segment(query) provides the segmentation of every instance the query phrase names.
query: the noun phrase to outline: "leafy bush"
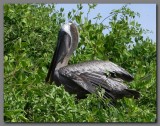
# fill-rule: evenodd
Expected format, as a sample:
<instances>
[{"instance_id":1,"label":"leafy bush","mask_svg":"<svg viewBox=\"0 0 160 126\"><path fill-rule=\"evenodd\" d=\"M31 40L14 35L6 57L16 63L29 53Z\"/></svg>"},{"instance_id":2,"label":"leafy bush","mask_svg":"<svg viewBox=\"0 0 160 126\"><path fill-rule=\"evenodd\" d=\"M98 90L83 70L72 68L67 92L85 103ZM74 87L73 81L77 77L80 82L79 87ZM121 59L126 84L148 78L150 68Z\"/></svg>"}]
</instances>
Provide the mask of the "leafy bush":
<instances>
[{"instance_id":1,"label":"leafy bush","mask_svg":"<svg viewBox=\"0 0 160 126\"><path fill-rule=\"evenodd\" d=\"M77 10L73 10L68 13L68 18L78 23L79 24L80 40L78 48L72 57L69 63L72 64L94 59L109 60L118 64L126 69L135 76L135 79L129 86L141 92L141 98L137 100L125 98L117 101L117 103L113 106L108 99L102 99L103 92L99 92L99 97L94 94L89 94L86 99L77 100L74 95L70 95L65 91L63 86L58 87L54 85L48 85L44 83L48 68L53 54L57 39L57 35L61 24L65 22L64 13L63 14L64 9L62 7L59 11L55 9L56 5L48 4L5 4L4 7L4 121L7 122L155 122L156 120L156 44L148 38L144 39L142 33L148 32L147 30L143 29L139 23L134 20L135 16L140 16L140 14L130 10L126 5L117 10L113 10L105 20L110 19L109 26L105 25L103 23L92 23L86 16L83 20L82 4L77 4ZM95 8L96 4L89 4L88 16L91 9ZM94 19L98 21L102 19L101 15L99 14ZM106 29L110 31L106 36L102 32Z\"/></svg>"}]
</instances>

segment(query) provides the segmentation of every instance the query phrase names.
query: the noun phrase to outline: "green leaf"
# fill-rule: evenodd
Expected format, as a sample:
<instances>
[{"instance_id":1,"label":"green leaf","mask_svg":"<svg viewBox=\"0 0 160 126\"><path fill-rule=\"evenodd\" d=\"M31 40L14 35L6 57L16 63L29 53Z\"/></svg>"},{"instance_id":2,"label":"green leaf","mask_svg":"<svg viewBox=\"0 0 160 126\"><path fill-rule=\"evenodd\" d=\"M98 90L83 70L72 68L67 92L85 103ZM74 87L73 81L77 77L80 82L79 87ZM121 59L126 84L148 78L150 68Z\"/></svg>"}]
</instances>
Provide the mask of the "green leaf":
<instances>
[{"instance_id":1,"label":"green leaf","mask_svg":"<svg viewBox=\"0 0 160 126\"><path fill-rule=\"evenodd\" d=\"M43 72L47 73L47 71L48 71L46 67L42 67Z\"/></svg>"},{"instance_id":2,"label":"green leaf","mask_svg":"<svg viewBox=\"0 0 160 126\"><path fill-rule=\"evenodd\" d=\"M8 60L8 56L4 56L4 61L7 62Z\"/></svg>"}]
</instances>

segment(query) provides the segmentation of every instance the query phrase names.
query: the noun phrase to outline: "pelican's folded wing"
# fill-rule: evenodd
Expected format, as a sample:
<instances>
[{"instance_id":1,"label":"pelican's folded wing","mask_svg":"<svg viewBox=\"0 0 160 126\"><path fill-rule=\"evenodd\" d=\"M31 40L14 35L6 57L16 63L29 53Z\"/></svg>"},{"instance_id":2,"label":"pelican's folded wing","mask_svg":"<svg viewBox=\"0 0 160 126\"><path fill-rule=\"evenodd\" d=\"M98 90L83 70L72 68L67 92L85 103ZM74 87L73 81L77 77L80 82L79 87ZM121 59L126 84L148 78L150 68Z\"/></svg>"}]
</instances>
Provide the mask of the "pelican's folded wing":
<instances>
[{"instance_id":1,"label":"pelican's folded wing","mask_svg":"<svg viewBox=\"0 0 160 126\"><path fill-rule=\"evenodd\" d=\"M100 63L96 65L95 62L86 62L86 64L82 63L83 64L72 65L65 67L59 70L60 75L63 79L60 80L66 80L68 79L70 83L66 83L62 82L63 84L70 85L72 91L72 89L77 89L77 85L78 86L87 91L90 93L95 93L97 89L97 88L101 87L101 88L105 89L105 95L106 97L110 97L113 99L118 99L124 97L130 97L139 98L140 95L138 91L128 89L128 87L127 86L123 84L123 80L125 80L129 81L133 79L133 77L126 71L122 68L110 62L98 62ZM105 73L105 69L108 73L108 74ZM103 66L103 70L102 68Z\"/></svg>"}]
</instances>

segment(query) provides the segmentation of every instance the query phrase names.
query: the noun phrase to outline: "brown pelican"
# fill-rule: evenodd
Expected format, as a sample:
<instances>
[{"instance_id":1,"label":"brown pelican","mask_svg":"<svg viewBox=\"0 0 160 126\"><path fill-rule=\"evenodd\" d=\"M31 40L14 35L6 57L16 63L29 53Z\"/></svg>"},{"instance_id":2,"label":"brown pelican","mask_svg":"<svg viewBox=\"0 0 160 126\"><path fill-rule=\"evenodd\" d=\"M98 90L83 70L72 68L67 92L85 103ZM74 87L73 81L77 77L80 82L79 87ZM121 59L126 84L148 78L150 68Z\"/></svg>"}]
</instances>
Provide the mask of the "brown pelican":
<instances>
[{"instance_id":1,"label":"brown pelican","mask_svg":"<svg viewBox=\"0 0 160 126\"><path fill-rule=\"evenodd\" d=\"M109 61L93 61L76 64L72 65L68 65L68 62L70 57L74 50L76 50L78 44L79 38L79 33L77 28L75 24L73 23L67 23L69 24L64 24L60 30L58 36L58 40L55 52L54 53L52 61L49 68L47 77L46 78L46 82L48 82L48 80L51 84L53 81L58 85L63 84L65 88L65 90L71 93L77 94L77 98L85 98L87 93L95 93L98 87L104 88L105 92L104 96L105 98L109 97L113 99L119 99L125 97L130 97L139 98L140 94L139 92L134 90L128 89L128 87L122 83L124 82L122 81L129 81L133 80L133 76L130 74L125 70L119 66Z\"/></svg>"}]
</instances>

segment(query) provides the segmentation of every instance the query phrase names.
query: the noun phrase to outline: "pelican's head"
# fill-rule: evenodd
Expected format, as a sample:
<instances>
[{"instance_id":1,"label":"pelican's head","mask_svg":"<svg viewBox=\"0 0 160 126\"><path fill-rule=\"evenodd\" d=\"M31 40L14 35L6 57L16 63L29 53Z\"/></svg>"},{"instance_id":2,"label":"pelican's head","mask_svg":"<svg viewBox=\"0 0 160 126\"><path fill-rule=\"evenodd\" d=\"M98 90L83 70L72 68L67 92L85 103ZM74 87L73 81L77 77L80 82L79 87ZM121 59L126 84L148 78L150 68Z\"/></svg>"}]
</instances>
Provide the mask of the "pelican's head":
<instances>
[{"instance_id":1,"label":"pelican's head","mask_svg":"<svg viewBox=\"0 0 160 126\"><path fill-rule=\"evenodd\" d=\"M60 30L58 36L58 40L57 45L54 56L54 65L56 65L56 69L58 69L63 66L66 66L68 63L68 61L70 57L76 48L77 48L79 39L79 33L77 28L75 24L71 22L68 23L63 25Z\"/></svg>"},{"instance_id":2,"label":"pelican's head","mask_svg":"<svg viewBox=\"0 0 160 126\"><path fill-rule=\"evenodd\" d=\"M71 40L71 45L72 43L74 47L75 45L74 44L78 45L79 39L79 34L76 24L75 24L70 21L69 23L63 25L60 31L60 32L64 32L68 34L70 36Z\"/></svg>"},{"instance_id":3,"label":"pelican's head","mask_svg":"<svg viewBox=\"0 0 160 126\"><path fill-rule=\"evenodd\" d=\"M58 57L57 58L58 62L64 62L62 61L67 60L67 63L68 61L67 59L71 56L74 50L76 50L76 49L78 45L79 37L79 33L77 27L74 23L70 22L68 23L63 25L60 30L59 33L58 37L58 41L56 51Z\"/></svg>"},{"instance_id":4,"label":"pelican's head","mask_svg":"<svg viewBox=\"0 0 160 126\"><path fill-rule=\"evenodd\" d=\"M76 48L77 48L79 39L79 33L77 27L74 23L70 22L68 23L63 25L60 30L58 36L58 40L55 52L54 53L50 67L48 73L46 80L46 82L48 81L51 76L51 81L54 80L53 77L55 73L55 71L62 67L63 67L69 64L68 63L70 57Z\"/></svg>"},{"instance_id":5,"label":"pelican's head","mask_svg":"<svg viewBox=\"0 0 160 126\"><path fill-rule=\"evenodd\" d=\"M61 31L62 31L66 32L69 36L75 40L72 41L79 41L79 34L76 24L74 24L74 23L70 21L70 22L65 24L61 27ZM75 38L73 38L73 37L74 37Z\"/></svg>"}]
</instances>

